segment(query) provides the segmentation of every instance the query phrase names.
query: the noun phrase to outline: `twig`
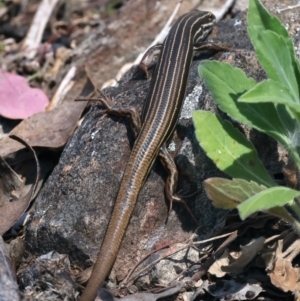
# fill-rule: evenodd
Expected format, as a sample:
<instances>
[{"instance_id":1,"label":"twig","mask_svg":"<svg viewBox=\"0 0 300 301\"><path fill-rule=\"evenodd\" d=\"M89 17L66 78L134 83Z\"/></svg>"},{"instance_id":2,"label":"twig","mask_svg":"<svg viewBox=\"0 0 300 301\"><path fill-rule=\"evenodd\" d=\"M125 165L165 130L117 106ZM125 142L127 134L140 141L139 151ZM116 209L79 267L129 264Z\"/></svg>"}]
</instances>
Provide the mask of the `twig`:
<instances>
[{"instance_id":1,"label":"twig","mask_svg":"<svg viewBox=\"0 0 300 301\"><path fill-rule=\"evenodd\" d=\"M290 6L285 7L287 8L277 9L277 13L280 13L284 11L289 10L300 7L300 4L296 4L298 5Z\"/></svg>"},{"instance_id":2,"label":"twig","mask_svg":"<svg viewBox=\"0 0 300 301\"><path fill-rule=\"evenodd\" d=\"M211 11L215 16L217 21L220 21L233 5L235 1L236 0L228 0L224 1L224 0L222 1L222 5L220 5L220 8L215 9L212 8L207 10ZM199 6L198 4L196 7Z\"/></svg>"},{"instance_id":3,"label":"twig","mask_svg":"<svg viewBox=\"0 0 300 301\"><path fill-rule=\"evenodd\" d=\"M74 83L72 80L75 75L76 71L76 67L74 66L70 68L68 72L63 79L55 93L50 102L47 108L47 111L49 111L55 108L63 99L65 95L69 92L72 87Z\"/></svg>"},{"instance_id":4,"label":"twig","mask_svg":"<svg viewBox=\"0 0 300 301\"><path fill-rule=\"evenodd\" d=\"M149 47L142 53L137 57L133 64L138 64L143 56L150 47L152 47L152 46L163 42L170 29L171 26L170 25L175 17L181 5L182 1L183 0L179 0L172 14L161 31L156 37Z\"/></svg>"},{"instance_id":5,"label":"twig","mask_svg":"<svg viewBox=\"0 0 300 301\"><path fill-rule=\"evenodd\" d=\"M149 47L143 52L139 54L135 61L132 63L128 63L121 67L116 77L115 78L117 79L111 79L107 81L102 85L101 89L103 89L110 86L114 86L117 84L117 80L118 80L122 77L124 73L130 69L133 65L139 64L143 56L148 50L151 47L156 44L161 43L163 42L170 29L170 25L173 20L175 17L181 5L182 1L183 0L179 0L172 14L167 22L161 31L156 37Z\"/></svg>"},{"instance_id":6,"label":"twig","mask_svg":"<svg viewBox=\"0 0 300 301\"><path fill-rule=\"evenodd\" d=\"M194 234L189 238L188 238L183 246L177 250L176 250L157 259L139 271L137 276L136 276L132 279L125 284L129 285L133 283L141 274L149 269L160 261L172 255L176 254L185 249L192 247L196 244L204 244L208 242L214 241L225 237L231 236L231 235L236 232L232 232L223 235L204 240L196 242L193 241ZM133 268L135 268L146 258L144 258ZM156 249L155 251L151 253L151 254L157 251ZM132 273L133 269L130 273L131 275ZM176 243L178 242L174 243L172 244L178 244ZM150 255L148 253L147 257ZM126 279L128 278L130 277L126 277ZM171 243L169 246L172 245Z\"/></svg>"},{"instance_id":7,"label":"twig","mask_svg":"<svg viewBox=\"0 0 300 301\"><path fill-rule=\"evenodd\" d=\"M187 271L191 269L193 266L198 265L199 265L199 262L203 262L203 259L207 258L208 256L209 255L205 254L199 259L199 261L194 263L190 266L185 269L169 282L167 285L171 285L173 282L178 281L183 274L187 273Z\"/></svg>"},{"instance_id":8,"label":"twig","mask_svg":"<svg viewBox=\"0 0 300 301\"><path fill-rule=\"evenodd\" d=\"M42 39L43 32L53 11L59 0L42 0L42 1L37 10L34 17L29 30L22 44L21 51L26 51L25 55L27 59L33 59L36 54Z\"/></svg>"},{"instance_id":9,"label":"twig","mask_svg":"<svg viewBox=\"0 0 300 301\"><path fill-rule=\"evenodd\" d=\"M232 232L228 238L224 241L210 258L203 264L198 272L193 275L192 280L194 281L198 281L202 276L209 268L218 257L221 256L221 255L228 246L230 244L236 239L238 235L237 236L238 231L237 230L233 232Z\"/></svg>"},{"instance_id":10,"label":"twig","mask_svg":"<svg viewBox=\"0 0 300 301\"><path fill-rule=\"evenodd\" d=\"M271 242L275 240L277 240L282 237L284 237L288 235L290 230L285 230L287 231L284 231L281 233L277 235L275 235L266 239L264 242L264 245L266 245Z\"/></svg>"},{"instance_id":11,"label":"twig","mask_svg":"<svg viewBox=\"0 0 300 301\"><path fill-rule=\"evenodd\" d=\"M122 282L122 284L125 283L125 285L130 278L132 274L139 265L152 254L165 248L169 248L172 245L177 243L177 242L175 243L169 243L158 248L152 251L151 251L147 254L140 260L135 264L135 265L130 271ZM179 243L181 243L180 241Z\"/></svg>"},{"instance_id":12,"label":"twig","mask_svg":"<svg viewBox=\"0 0 300 301\"><path fill-rule=\"evenodd\" d=\"M194 245L199 244L203 244L209 242L214 241L218 239L227 237L233 234L235 232L231 232L231 233L224 234L219 236L204 240L196 242L193 242Z\"/></svg>"}]
</instances>

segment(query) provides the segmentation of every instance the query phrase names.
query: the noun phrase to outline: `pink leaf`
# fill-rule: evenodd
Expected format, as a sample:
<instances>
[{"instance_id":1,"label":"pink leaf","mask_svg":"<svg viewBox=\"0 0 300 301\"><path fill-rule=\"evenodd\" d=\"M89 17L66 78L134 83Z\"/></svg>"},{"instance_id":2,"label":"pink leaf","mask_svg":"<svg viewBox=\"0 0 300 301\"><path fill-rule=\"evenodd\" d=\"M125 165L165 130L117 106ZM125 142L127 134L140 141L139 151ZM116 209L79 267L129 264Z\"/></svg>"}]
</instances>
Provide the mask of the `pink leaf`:
<instances>
[{"instance_id":1,"label":"pink leaf","mask_svg":"<svg viewBox=\"0 0 300 301\"><path fill-rule=\"evenodd\" d=\"M3 72L0 68L0 115L10 119L25 119L32 115L36 113L45 111L45 109L49 101L47 97L43 91L37 88L32 88L29 86L26 78L15 74Z\"/></svg>"}]
</instances>

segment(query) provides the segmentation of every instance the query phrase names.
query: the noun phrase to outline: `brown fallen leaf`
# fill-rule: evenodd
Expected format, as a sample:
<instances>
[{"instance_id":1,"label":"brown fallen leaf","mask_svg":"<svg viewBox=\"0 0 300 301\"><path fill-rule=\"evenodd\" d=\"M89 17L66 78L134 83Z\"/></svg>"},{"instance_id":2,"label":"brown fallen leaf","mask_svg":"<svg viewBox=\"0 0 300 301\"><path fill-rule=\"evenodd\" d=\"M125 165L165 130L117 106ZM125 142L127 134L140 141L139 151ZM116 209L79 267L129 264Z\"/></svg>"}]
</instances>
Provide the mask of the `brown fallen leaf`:
<instances>
[{"instance_id":1,"label":"brown fallen leaf","mask_svg":"<svg viewBox=\"0 0 300 301\"><path fill-rule=\"evenodd\" d=\"M296 290L294 293L294 300L296 301L300 301L300 291Z\"/></svg>"},{"instance_id":2,"label":"brown fallen leaf","mask_svg":"<svg viewBox=\"0 0 300 301\"><path fill-rule=\"evenodd\" d=\"M265 238L264 237L260 237L258 238L253 240L248 244L244 246L240 246L241 250L238 255L237 253L234 259L234 257L230 254L231 256L230 262L227 267L226 265L222 266L222 270L227 273L238 273L242 272L245 266L263 249L264 245Z\"/></svg>"},{"instance_id":3,"label":"brown fallen leaf","mask_svg":"<svg viewBox=\"0 0 300 301\"><path fill-rule=\"evenodd\" d=\"M267 252L261 256L265 263L266 269L271 279L272 284L278 288L286 292L290 291L297 295L300 290L300 281L299 283L300 275L300 268L292 266L293 259L300 253L300 239L296 239L287 249L285 245L286 239L281 239L276 243L276 247L275 252ZM285 251L283 253L283 249L286 249Z\"/></svg>"},{"instance_id":4,"label":"brown fallen leaf","mask_svg":"<svg viewBox=\"0 0 300 301\"><path fill-rule=\"evenodd\" d=\"M73 103L67 102L48 112L38 113L24 120L10 132L10 135L15 135L21 138L33 147L48 147L55 148L62 147L66 142L75 129L77 121L86 105L86 102L75 102ZM12 140L7 136L0 140L0 156L7 156L21 149L26 147L17 142Z\"/></svg>"},{"instance_id":5,"label":"brown fallen leaf","mask_svg":"<svg viewBox=\"0 0 300 301\"><path fill-rule=\"evenodd\" d=\"M32 185L30 190L24 194L22 194L23 190L20 195L18 199L13 201L4 203L0 208L0 234L3 235L7 231L8 231L27 209L31 201L37 186L39 180L39 176L40 170L39 163L36 155L33 149L28 144L18 137L14 136L10 137L21 143L31 150L35 158L37 174L36 179L34 185Z\"/></svg>"},{"instance_id":6,"label":"brown fallen leaf","mask_svg":"<svg viewBox=\"0 0 300 301\"><path fill-rule=\"evenodd\" d=\"M196 281L196 282L200 280L203 275L206 274L206 273L211 265L212 265L216 258L219 258L223 253L229 246L237 237L237 231L235 231L231 233L230 234L227 238L217 249L202 265L198 271L192 276L192 280Z\"/></svg>"},{"instance_id":7,"label":"brown fallen leaf","mask_svg":"<svg viewBox=\"0 0 300 301\"><path fill-rule=\"evenodd\" d=\"M222 270L223 265L224 266L228 266L230 261L229 258L229 256L228 249L226 249L221 256L221 257L216 260L210 267L208 271L210 274L214 275L219 278L224 277L226 274L226 272Z\"/></svg>"},{"instance_id":8,"label":"brown fallen leaf","mask_svg":"<svg viewBox=\"0 0 300 301\"><path fill-rule=\"evenodd\" d=\"M238 214L230 214L225 218L226 225L223 230L225 232L231 232L237 230L238 230L238 236L242 236L245 233L251 228L258 229L262 229L265 227L266 223L273 219L274 219L274 217L270 215L264 213L260 213L252 216L243 221L242 222Z\"/></svg>"},{"instance_id":9,"label":"brown fallen leaf","mask_svg":"<svg viewBox=\"0 0 300 301\"><path fill-rule=\"evenodd\" d=\"M23 184L22 180L20 178L11 168L1 156L0 159L0 207L6 203L9 203L12 199L16 197L16 195L21 188Z\"/></svg>"}]
</instances>

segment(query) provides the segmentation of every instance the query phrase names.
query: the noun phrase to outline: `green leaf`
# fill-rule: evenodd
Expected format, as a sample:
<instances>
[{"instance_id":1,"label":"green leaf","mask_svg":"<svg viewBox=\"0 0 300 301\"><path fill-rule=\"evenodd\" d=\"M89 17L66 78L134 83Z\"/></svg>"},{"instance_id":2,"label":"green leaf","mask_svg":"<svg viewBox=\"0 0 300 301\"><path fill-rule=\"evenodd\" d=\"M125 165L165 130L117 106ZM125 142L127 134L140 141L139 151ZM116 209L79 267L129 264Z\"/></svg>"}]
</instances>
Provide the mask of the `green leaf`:
<instances>
[{"instance_id":1,"label":"green leaf","mask_svg":"<svg viewBox=\"0 0 300 301\"><path fill-rule=\"evenodd\" d=\"M285 55L291 59L291 65L290 65L293 70L296 79L299 85L300 78L299 65L295 55L294 46L292 41L287 31L283 25L277 17L270 14L261 3L259 0L250 0L247 19L248 19L248 32L252 43L257 53L259 49L259 51L264 53L263 57L267 57L269 52L269 48L260 48L260 46L256 44L257 40L257 36L265 31L271 31L281 37L284 41L284 46L286 50ZM261 57L259 56L260 63L264 66L264 63L261 61ZM280 51L280 48L275 48L276 51ZM271 79L272 78L267 70L266 70Z\"/></svg>"},{"instance_id":2,"label":"green leaf","mask_svg":"<svg viewBox=\"0 0 300 301\"><path fill-rule=\"evenodd\" d=\"M214 101L218 104L221 110L227 113L230 117L253 127L262 132L267 134L275 139L288 148L292 144L288 134L296 127L296 122L282 105L275 105L272 103L266 103L252 104L242 103L237 101L240 96L247 91L255 87L256 83L254 79L247 77L243 71L228 64L215 61L203 61L199 67L199 74L204 80L205 84L212 93ZM282 115L284 115L284 120L282 120Z\"/></svg>"},{"instance_id":3,"label":"green leaf","mask_svg":"<svg viewBox=\"0 0 300 301\"><path fill-rule=\"evenodd\" d=\"M294 103L290 95L288 90L279 83L269 79L257 84L254 88L249 90L238 99L238 101L250 103L269 102L277 103L283 105L281 110L278 110L278 114L285 128L285 134L289 137L290 143L284 146L289 150L290 154L293 158L297 164L300 164L299 151L300 143L299 138L299 122L297 123L294 119L300 121L300 104ZM293 113L294 121L291 117L290 110Z\"/></svg>"},{"instance_id":4,"label":"green leaf","mask_svg":"<svg viewBox=\"0 0 300 301\"><path fill-rule=\"evenodd\" d=\"M261 3L259 0L250 0L249 3L248 15L247 17L248 23L248 27L257 26L259 31L270 30L285 38L289 38L288 32L279 19L275 16L271 15Z\"/></svg>"},{"instance_id":5,"label":"green leaf","mask_svg":"<svg viewBox=\"0 0 300 301\"><path fill-rule=\"evenodd\" d=\"M300 113L300 104L294 102L292 97L289 91L286 87L282 86L281 83L275 81L271 79L268 79L257 84L256 86L249 90L238 99L238 101L243 102L251 103L268 102L283 104Z\"/></svg>"},{"instance_id":6,"label":"green leaf","mask_svg":"<svg viewBox=\"0 0 300 301\"><path fill-rule=\"evenodd\" d=\"M293 98L293 101L299 103L299 94L298 85L293 64L297 63L296 62L293 54L290 53L286 40L277 34L271 31L267 30L258 32L256 36L252 41L259 60L261 64L266 72L269 78L275 81L280 83L288 89Z\"/></svg>"},{"instance_id":7,"label":"green leaf","mask_svg":"<svg viewBox=\"0 0 300 301\"><path fill-rule=\"evenodd\" d=\"M218 168L234 178L240 178L249 181L253 181L264 186L269 187L276 185L265 169L258 157L255 149L251 142L246 139L244 135L232 126L232 124L227 121L222 121L219 115L204 111L193 111L193 120L195 128L197 140L210 158L214 161Z\"/></svg>"},{"instance_id":8,"label":"green leaf","mask_svg":"<svg viewBox=\"0 0 300 301\"><path fill-rule=\"evenodd\" d=\"M242 179L233 179L231 180L223 178L210 178L204 181L204 187L208 197L212 200L215 207L226 209L231 209L236 208L239 204L258 193L267 188L254 182L249 182Z\"/></svg>"},{"instance_id":9,"label":"green leaf","mask_svg":"<svg viewBox=\"0 0 300 301\"><path fill-rule=\"evenodd\" d=\"M239 205L237 207L240 215L242 219L244 219L255 212L267 210L271 208L279 206L283 206L292 200L296 197L300 196L300 192L286 187L276 186L278 187L273 187L263 191L251 197L247 200Z\"/></svg>"}]
</instances>

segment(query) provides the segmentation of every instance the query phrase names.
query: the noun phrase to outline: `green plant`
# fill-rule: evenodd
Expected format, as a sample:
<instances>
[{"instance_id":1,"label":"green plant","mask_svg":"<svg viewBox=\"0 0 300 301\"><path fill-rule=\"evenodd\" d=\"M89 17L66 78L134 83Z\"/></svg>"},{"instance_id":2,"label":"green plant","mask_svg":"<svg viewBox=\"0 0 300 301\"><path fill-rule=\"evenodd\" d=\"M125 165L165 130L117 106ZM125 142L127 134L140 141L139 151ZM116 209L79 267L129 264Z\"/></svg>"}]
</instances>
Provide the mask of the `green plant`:
<instances>
[{"instance_id":1,"label":"green plant","mask_svg":"<svg viewBox=\"0 0 300 301\"><path fill-rule=\"evenodd\" d=\"M215 61L204 61L199 68L199 73L208 88L212 92L213 98L221 110L228 114L231 118L244 123L274 138L285 147L299 170L300 166L300 103L299 93L300 81L300 67L299 62L295 55L293 43L286 30L277 17L270 15L258 0L250 0L248 15L248 32L260 63L269 78L258 83L252 78L247 77L243 71L228 64ZM223 121L218 115L203 111L194 111L193 118L197 138L201 146L210 158L215 162L219 169L229 175L233 179L213 178L207 179L204 184L207 193L216 206L224 208L237 208L242 219L257 211L266 211L282 218L293 224L296 229L300 230L300 216L296 198L300 196L300 191L277 185L269 175L259 159L253 145L236 129L227 121ZM290 208L299 218L289 214Z\"/></svg>"}]
</instances>

